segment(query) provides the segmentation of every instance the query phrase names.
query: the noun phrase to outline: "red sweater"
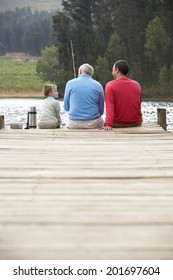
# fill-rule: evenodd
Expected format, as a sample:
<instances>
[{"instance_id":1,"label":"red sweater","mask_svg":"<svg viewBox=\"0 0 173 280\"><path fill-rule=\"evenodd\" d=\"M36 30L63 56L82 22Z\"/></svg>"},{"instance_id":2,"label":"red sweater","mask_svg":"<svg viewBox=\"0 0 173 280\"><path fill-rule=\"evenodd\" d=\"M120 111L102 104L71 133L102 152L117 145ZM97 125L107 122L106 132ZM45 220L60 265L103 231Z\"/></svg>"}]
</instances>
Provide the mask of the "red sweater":
<instances>
[{"instance_id":1,"label":"red sweater","mask_svg":"<svg viewBox=\"0 0 173 280\"><path fill-rule=\"evenodd\" d=\"M106 125L112 127L114 123L126 125L134 124L136 125L141 123L142 121L141 104L142 95L142 91L140 86L139 83L133 80L129 79L125 77L123 77L116 80L110 81L106 86L105 92L106 110Z\"/></svg>"}]
</instances>

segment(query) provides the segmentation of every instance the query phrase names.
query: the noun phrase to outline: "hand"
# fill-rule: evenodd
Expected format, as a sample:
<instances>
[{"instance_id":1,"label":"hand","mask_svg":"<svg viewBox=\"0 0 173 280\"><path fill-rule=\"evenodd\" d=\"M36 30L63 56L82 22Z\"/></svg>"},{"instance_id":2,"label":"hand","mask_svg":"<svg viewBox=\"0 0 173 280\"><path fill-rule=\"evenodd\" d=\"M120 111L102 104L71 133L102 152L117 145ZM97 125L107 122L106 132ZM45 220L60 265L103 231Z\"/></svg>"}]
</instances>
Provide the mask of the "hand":
<instances>
[{"instance_id":1,"label":"hand","mask_svg":"<svg viewBox=\"0 0 173 280\"><path fill-rule=\"evenodd\" d=\"M112 129L112 127L108 126L105 126L103 129L107 131L113 130Z\"/></svg>"}]
</instances>

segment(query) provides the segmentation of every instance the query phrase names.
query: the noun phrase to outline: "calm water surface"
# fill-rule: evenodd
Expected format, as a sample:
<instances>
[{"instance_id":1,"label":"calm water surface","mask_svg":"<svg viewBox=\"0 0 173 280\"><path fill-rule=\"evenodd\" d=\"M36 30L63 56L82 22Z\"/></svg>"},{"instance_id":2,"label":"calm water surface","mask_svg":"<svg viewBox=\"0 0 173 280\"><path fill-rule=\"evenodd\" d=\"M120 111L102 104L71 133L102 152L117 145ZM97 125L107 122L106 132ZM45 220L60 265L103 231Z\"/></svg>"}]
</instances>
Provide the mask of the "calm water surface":
<instances>
[{"instance_id":1,"label":"calm water surface","mask_svg":"<svg viewBox=\"0 0 173 280\"><path fill-rule=\"evenodd\" d=\"M8 128L10 127L10 123L22 123L24 128L26 127L27 119L27 115L30 107L31 107L35 106L37 111L37 119L38 119L40 111L42 101L44 101L41 99L0 99L0 115L4 115L5 119L5 127ZM167 114L167 130L173 132L173 102L165 101L167 102L145 101L147 102L142 102L143 122L146 123L153 122L157 122L157 108L166 108ZM63 101L59 101L61 108L62 127L67 127L68 115L64 110L63 107ZM104 117L105 120L105 114L103 117Z\"/></svg>"}]
</instances>

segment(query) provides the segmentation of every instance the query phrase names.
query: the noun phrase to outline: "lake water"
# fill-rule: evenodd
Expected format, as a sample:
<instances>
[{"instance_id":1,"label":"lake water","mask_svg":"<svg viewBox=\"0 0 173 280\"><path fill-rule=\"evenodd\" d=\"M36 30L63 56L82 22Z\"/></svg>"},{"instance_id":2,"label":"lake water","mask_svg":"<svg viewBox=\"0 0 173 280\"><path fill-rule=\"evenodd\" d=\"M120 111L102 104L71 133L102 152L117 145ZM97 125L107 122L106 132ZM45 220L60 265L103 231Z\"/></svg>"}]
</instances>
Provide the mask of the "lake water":
<instances>
[{"instance_id":1,"label":"lake water","mask_svg":"<svg viewBox=\"0 0 173 280\"><path fill-rule=\"evenodd\" d=\"M23 124L23 128L25 128L27 123L27 115L30 107L36 107L37 113L37 119L38 119L40 111L42 100L43 99L0 99L0 115L4 115L5 119L5 128L9 128L10 127L10 123L21 123ZM167 102L145 101L147 102L142 102L143 122L143 123L156 122L157 122L157 108L166 108L167 116L167 130L173 132L173 102L165 101ZM62 127L67 127L68 115L64 110L63 107L63 101L59 101L61 108ZM104 117L105 120L105 114L103 117Z\"/></svg>"}]
</instances>

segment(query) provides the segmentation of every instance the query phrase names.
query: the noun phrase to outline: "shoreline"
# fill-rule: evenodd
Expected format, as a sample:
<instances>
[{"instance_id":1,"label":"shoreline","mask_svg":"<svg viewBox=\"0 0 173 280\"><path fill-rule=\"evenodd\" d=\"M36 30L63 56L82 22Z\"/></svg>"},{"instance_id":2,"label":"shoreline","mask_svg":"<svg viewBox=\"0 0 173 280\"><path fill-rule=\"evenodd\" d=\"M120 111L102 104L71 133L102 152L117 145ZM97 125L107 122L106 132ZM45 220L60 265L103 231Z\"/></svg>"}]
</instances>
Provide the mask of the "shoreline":
<instances>
[{"instance_id":1,"label":"shoreline","mask_svg":"<svg viewBox=\"0 0 173 280\"><path fill-rule=\"evenodd\" d=\"M42 91L30 90L23 90L19 91L11 90L4 90L0 89L0 99L9 98L43 98L43 96Z\"/></svg>"},{"instance_id":2,"label":"shoreline","mask_svg":"<svg viewBox=\"0 0 173 280\"><path fill-rule=\"evenodd\" d=\"M21 98L32 98L43 99L44 97L42 93L42 91L30 90L23 90L19 91L11 90L4 90L0 89L0 99ZM171 96L172 97L160 98L142 98L142 101L150 101L169 102L173 102L173 97ZM63 98L59 98L58 100L63 100Z\"/></svg>"}]
</instances>

